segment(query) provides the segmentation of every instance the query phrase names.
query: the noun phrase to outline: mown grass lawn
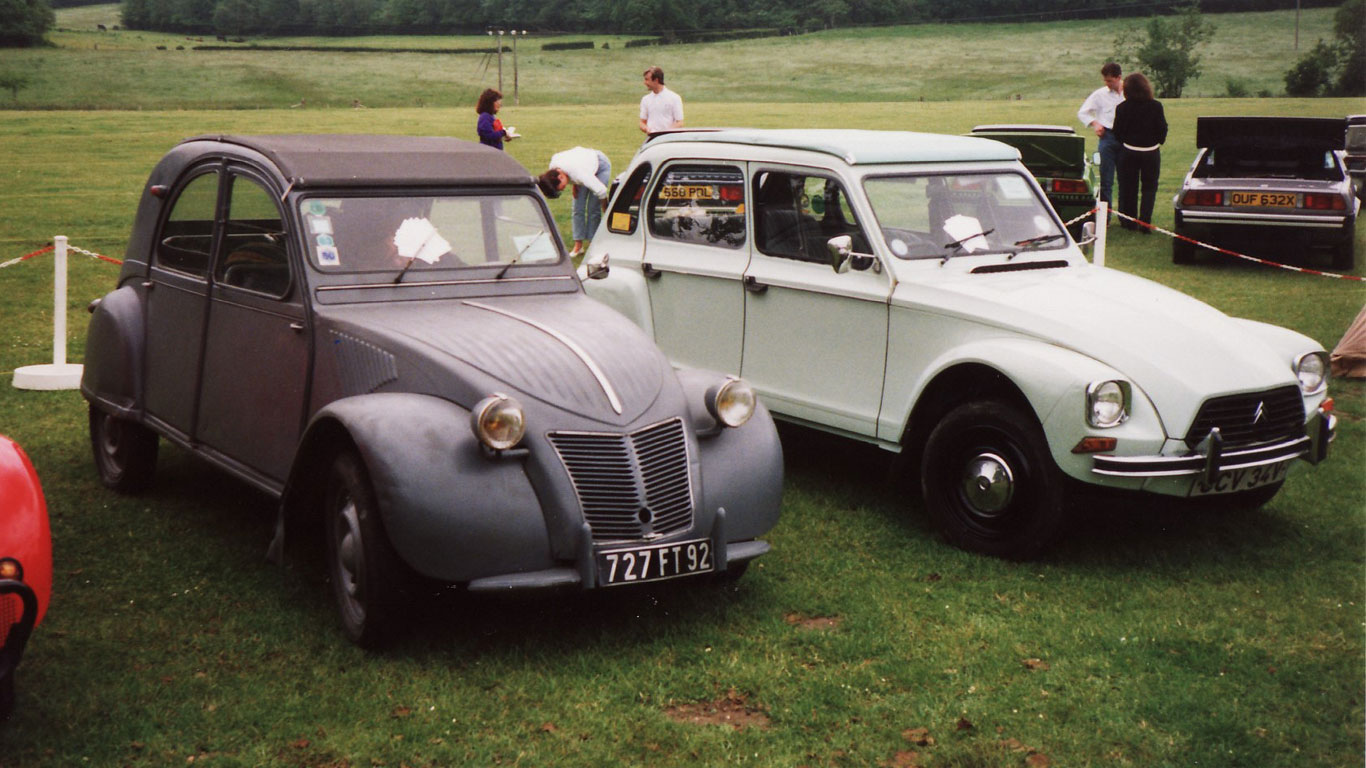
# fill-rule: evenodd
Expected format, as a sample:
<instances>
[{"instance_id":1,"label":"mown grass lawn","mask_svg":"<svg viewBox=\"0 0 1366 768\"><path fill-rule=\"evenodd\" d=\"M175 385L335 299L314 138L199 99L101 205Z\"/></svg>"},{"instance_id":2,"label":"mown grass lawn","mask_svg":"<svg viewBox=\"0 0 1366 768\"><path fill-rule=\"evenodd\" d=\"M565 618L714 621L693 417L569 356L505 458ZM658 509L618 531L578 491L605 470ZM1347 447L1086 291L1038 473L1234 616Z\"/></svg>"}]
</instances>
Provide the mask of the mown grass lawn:
<instances>
[{"instance_id":1,"label":"mown grass lawn","mask_svg":"<svg viewBox=\"0 0 1366 768\"><path fill-rule=\"evenodd\" d=\"M878 451L797 430L784 430L788 489L772 552L732 589L665 588L520 602L454 599L428 606L412 633L387 652L366 655L342 639L317 574L300 564L284 570L264 563L274 503L164 445L155 486L145 497L121 497L96 481L79 394L18 392L7 384L14 367L48 360L51 335L51 260L42 256L0 272L0 430L24 444L42 476L52 515L56 574L53 604L19 671L19 710L0 730L0 766L364 766L535 765L1314 766L1356 765L1363 753L1363 607L1366 595L1366 383L1333 382L1342 429L1330 463L1295 470L1282 493L1263 510L1200 515L1165 500L1085 511L1072 537L1038 563L1009 563L961 553L939 541L904 486L909 473ZM472 108L0 111L0 262L31 251L61 233L86 249L121 257L146 172L174 141L200 132L374 132L473 136ZM1226 312L1295 328L1331 348L1366 299L1363 284L1218 261L1176 268L1164 238L1113 232L1107 263L1195 294ZM981 122L1070 123L1088 74L1072 94L1049 99L827 104L823 98L748 104L689 98L690 125L865 126L959 133ZM507 107L505 118L526 135L509 152L535 171L558 149L580 144L602 148L621 169L638 144L633 92L600 103ZM1184 99L1166 104L1171 124L1156 223L1171 224L1170 199L1193 152L1194 117L1201 114L1343 114L1362 110L1353 100ZM68 306L70 357L84 357L85 304L113 287L117 269L74 254ZM565 230L568 199L551 204Z\"/></svg>"}]
</instances>

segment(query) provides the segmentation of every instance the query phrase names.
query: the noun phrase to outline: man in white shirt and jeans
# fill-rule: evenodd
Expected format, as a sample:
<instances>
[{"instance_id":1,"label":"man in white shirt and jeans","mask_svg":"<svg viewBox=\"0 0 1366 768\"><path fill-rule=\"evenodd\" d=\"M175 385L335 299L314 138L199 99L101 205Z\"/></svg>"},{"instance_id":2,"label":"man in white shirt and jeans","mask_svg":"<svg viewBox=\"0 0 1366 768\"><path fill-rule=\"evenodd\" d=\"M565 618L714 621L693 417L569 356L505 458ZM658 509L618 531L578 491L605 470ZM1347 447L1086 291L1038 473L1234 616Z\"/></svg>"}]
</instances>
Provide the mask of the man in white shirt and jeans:
<instances>
[{"instance_id":1,"label":"man in white shirt and jeans","mask_svg":"<svg viewBox=\"0 0 1366 768\"><path fill-rule=\"evenodd\" d=\"M682 99L678 94L664 86L664 73L660 67L654 66L645 70L643 74L645 87L650 91L641 99L639 128L647 134L682 127L684 118Z\"/></svg>"},{"instance_id":2,"label":"man in white shirt and jeans","mask_svg":"<svg viewBox=\"0 0 1366 768\"><path fill-rule=\"evenodd\" d=\"M1091 128L1099 138L1098 149L1100 157L1100 199L1108 203L1112 201L1111 194L1121 144L1112 134L1116 106L1123 101L1121 69L1117 63L1108 62L1100 69L1105 85L1091 93L1086 99L1077 114L1080 121Z\"/></svg>"}]
</instances>

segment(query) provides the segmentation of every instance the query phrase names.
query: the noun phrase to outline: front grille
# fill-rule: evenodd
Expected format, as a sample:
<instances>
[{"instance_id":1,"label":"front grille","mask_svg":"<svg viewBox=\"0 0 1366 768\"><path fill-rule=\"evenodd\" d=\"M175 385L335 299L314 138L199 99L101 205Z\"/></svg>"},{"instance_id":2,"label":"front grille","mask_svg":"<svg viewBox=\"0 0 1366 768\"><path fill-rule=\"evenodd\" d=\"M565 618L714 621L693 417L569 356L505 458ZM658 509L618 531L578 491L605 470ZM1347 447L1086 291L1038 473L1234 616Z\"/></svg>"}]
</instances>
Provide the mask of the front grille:
<instances>
[{"instance_id":1,"label":"front grille","mask_svg":"<svg viewBox=\"0 0 1366 768\"><path fill-rule=\"evenodd\" d=\"M1210 399L1203 404L1185 438L1186 444L1193 449L1206 438L1212 429L1217 427L1226 446L1253 444L1302 435L1304 431L1305 415L1303 400L1297 387L1288 386L1268 391L1227 396Z\"/></svg>"},{"instance_id":2,"label":"front grille","mask_svg":"<svg viewBox=\"0 0 1366 768\"><path fill-rule=\"evenodd\" d=\"M627 434L556 432L548 436L568 471L595 541L629 540L663 536L691 527L693 510L685 431L681 419L674 419Z\"/></svg>"}]
</instances>

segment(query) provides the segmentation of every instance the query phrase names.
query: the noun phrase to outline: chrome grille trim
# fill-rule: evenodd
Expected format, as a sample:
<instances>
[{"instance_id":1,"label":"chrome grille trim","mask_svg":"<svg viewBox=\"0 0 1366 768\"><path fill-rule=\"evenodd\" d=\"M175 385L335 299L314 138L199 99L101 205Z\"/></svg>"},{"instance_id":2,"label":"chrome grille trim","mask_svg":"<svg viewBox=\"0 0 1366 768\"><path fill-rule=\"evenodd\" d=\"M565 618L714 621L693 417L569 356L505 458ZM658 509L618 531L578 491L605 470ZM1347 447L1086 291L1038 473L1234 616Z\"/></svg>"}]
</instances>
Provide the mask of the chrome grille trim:
<instances>
[{"instance_id":1,"label":"chrome grille trim","mask_svg":"<svg viewBox=\"0 0 1366 768\"><path fill-rule=\"evenodd\" d=\"M686 434L682 420L676 418L629 433L552 432L547 436L567 470L595 542L654 539L687 529L692 526L694 509ZM648 510L647 519L642 519L641 510Z\"/></svg>"}]
</instances>

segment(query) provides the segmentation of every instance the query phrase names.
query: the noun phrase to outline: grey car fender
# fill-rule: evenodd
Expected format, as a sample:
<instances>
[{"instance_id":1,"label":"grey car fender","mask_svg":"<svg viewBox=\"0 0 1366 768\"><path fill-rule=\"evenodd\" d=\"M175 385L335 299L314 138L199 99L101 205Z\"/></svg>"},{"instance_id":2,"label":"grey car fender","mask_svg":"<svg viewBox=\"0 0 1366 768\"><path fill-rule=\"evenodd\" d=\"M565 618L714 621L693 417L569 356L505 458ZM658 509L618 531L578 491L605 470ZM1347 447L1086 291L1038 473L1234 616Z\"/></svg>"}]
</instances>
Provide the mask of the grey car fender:
<instances>
[{"instance_id":1,"label":"grey car fender","mask_svg":"<svg viewBox=\"0 0 1366 768\"><path fill-rule=\"evenodd\" d=\"M490 455L469 430L469 412L450 401L424 394L378 393L345 398L330 403L315 415L304 434L288 488L302 488L311 480L326 482L327 465L319 463L319 455L330 456L341 429L357 450L366 467L389 539L398 555L414 570L432 578L460 583L483 576L550 567L550 546L540 503L524 471L520 455Z\"/></svg>"},{"instance_id":2,"label":"grey car fender","mask_svg":"<svg viewBox=\"0 0 1366 768\"><path fill-rule=\"evenodd\" d=\"M133 287L126 285L109 293L95 304L87 333L85 360L81 389L84 396L114 415L124 418L134 417L142 407L142 365L145 339L144 316L141 296Z\"/></svg>"}]
</instances>

